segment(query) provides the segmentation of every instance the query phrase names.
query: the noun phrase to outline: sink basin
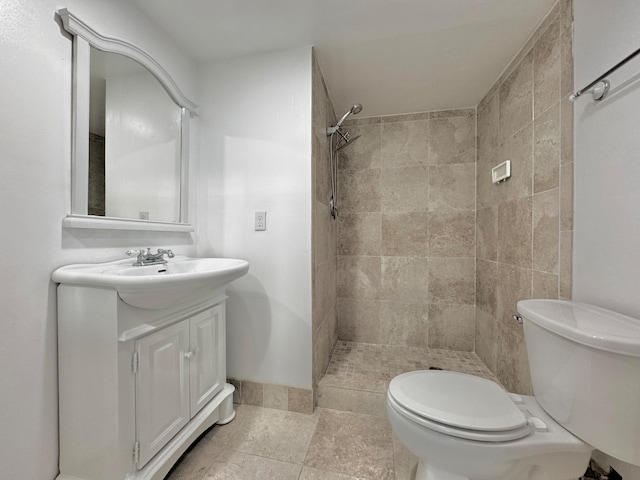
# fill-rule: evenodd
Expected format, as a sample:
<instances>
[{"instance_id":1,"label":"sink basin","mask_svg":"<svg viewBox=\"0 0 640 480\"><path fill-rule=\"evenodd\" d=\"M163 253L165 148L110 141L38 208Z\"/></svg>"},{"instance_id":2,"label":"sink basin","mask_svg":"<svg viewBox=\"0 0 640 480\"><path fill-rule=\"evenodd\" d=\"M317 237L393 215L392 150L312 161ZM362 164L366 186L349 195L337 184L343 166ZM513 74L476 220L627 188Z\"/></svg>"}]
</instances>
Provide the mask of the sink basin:
<instances>
[{"instance_id":1,"label":"sink basin","mask_svg":"<svg viewBox=\"0 0 640 480\"><path fill-rule=\"evenodd\" d=\"M245 275L249 269L249 264L246 260L223 258L193 258L182 256L176 256L164 264L140 266L133 267L131 258L107 263L70 265L59 268L52 275L53 281L58 283L110 288L115 289L124 302L135 307L147 309L162 309L170 307L180 302L186 297L223 287L232 281Z\"/></svg>"}]
</instances>

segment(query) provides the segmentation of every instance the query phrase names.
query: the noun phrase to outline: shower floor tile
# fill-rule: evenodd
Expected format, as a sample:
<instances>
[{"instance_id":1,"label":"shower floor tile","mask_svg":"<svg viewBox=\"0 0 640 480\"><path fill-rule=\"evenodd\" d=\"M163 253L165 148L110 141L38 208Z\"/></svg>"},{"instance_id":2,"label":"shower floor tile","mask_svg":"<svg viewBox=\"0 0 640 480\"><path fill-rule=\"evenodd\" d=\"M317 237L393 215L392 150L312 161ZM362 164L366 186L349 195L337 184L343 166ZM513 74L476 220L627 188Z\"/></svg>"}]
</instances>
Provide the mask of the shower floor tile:
<instances>
[{"instance_id":1,"label":"shower floor tile","mask_svg":"<svg viewBox=\"0 0 640 480\"><path fill-rule=\"evenodd\" d=\"M319 386L334 387L380 393L384 393L391 379L400 374L411 371L437 368L475 375L499 383L496 377L474 352L469 352L413 347L394 346L338 341L335 348L325 375L320 381Z\"/></svg>"}]
</instances>

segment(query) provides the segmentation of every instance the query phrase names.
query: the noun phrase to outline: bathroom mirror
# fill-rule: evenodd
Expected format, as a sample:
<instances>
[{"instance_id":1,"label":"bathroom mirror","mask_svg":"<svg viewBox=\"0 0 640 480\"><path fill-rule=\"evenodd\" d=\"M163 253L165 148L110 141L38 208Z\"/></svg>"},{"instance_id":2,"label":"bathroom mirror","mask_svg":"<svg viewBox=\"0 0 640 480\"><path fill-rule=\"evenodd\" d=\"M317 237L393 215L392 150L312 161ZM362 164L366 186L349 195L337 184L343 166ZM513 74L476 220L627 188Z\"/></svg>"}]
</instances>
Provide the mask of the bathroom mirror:
<instances>
[{"instance_id":1,"label":"bathroom mirror","mask_svg":"<svg viewBox=\"0 0 640 480\"><path fill-rule=\"evenodd\" d=\"M196 113L196 106L184 96L171 77L150 55L129 42L99 34L65 9L58 11L66 31L73 33L73 120L72 197L71 214L62 222L66 227L149 230L192 231L188 221L188 163L189 118Z\"/></svg>"}]
</instances>

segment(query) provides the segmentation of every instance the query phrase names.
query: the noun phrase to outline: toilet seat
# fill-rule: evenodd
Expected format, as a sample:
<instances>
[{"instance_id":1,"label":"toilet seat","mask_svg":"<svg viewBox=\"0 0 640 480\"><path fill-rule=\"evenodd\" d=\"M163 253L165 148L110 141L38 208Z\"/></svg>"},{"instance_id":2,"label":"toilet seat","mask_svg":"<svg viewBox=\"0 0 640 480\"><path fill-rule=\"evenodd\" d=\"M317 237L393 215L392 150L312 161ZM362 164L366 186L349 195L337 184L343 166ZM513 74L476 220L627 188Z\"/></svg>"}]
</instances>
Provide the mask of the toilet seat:
<instances>
[{"instance_id":1,"label":"toilet seat","mask_svg":"<svg viewBox=\"0 0 640 480\"><path fill-rule=\"evenodd\" d=\"M447 371L414 371L397 376L389 383L388 396L390 406L413 422L425 427L445 434L476 441L491 442L509 441L521 438L531 433L531 428L524 413L518 408L507 392L494 382L471 375Z\"/></svg>"}]
</instances>

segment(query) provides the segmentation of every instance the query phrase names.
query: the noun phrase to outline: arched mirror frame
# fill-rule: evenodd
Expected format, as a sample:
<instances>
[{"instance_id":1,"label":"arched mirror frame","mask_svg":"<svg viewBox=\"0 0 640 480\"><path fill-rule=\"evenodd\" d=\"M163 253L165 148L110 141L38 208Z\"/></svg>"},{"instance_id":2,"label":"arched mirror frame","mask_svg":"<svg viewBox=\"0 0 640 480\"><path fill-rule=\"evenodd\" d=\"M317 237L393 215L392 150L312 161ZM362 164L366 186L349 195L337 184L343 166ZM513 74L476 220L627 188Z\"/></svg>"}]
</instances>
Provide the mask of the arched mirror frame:
<instances>
[{"instance_id":1,"label":"arched mirror frame","mask_svg":"<svg viewBox=\"0 0 640 480\"><path fill-rule=\"evenodd\" d=\"M188 212L189 194L189 118L197 115L197 105L186 97L166 70L149 54L137 46L125 40L101 35L65 8L58 11L65 30L73 35L73 57L72 90L73 107L72 130L72 146L71 213L63 220L63 227L70 228L176 231L194 231L189 222ZM132 219L92 216L88 216L89 126L90 96L89 86L90 70L90 47L103 51L120 54L133 59L145 67L159 80L175 103L181 108L181 120L180 191L180 221L176 223L172 222L160 222Z\"/></svg>"}]
</instances>

